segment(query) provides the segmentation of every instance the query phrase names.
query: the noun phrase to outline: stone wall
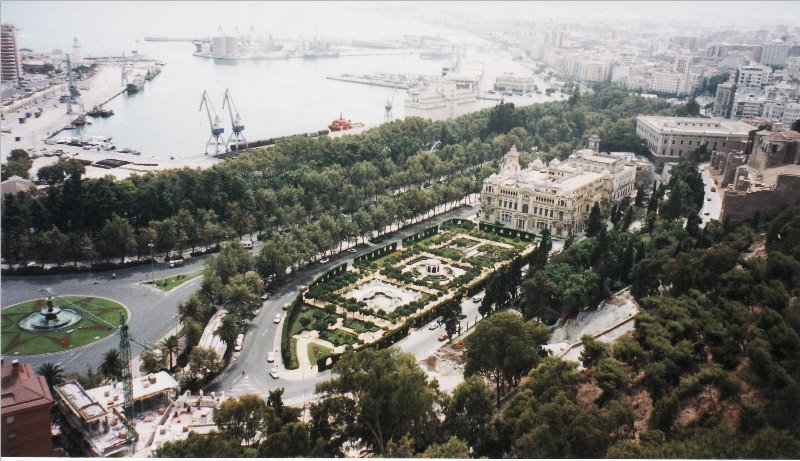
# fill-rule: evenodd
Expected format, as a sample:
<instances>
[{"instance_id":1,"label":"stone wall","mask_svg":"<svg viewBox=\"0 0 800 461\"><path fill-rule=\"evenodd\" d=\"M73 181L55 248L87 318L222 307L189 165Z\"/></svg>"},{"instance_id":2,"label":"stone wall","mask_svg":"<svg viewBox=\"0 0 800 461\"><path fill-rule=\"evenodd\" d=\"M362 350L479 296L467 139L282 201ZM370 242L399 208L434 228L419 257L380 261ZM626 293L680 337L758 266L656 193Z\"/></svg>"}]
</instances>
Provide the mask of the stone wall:
<instances>
[{"instance_id":1,"label":"stone wall","mask_svg":"<svg viewBox=\"0 0 800 461\"><path fill-rule=\"evenodd\" d=\"M780 212L784 209L791 206L800 205L800 175L780 174L773 189L766 189L748 192L731 190L725 190L723 198L720 220L730 219L730 223L736 223L748 220L758 211L762 217Z\"/></svg>"}]
</instances>

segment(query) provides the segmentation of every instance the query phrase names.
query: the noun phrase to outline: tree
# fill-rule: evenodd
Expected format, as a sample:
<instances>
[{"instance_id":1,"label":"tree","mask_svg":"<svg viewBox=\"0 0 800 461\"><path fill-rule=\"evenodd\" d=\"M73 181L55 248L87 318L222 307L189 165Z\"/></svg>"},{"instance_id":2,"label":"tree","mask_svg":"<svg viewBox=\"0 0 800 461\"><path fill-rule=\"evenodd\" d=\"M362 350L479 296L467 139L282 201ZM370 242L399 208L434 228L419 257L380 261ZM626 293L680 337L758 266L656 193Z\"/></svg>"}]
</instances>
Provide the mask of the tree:
<instances>
[{"instance_id":1,"label":"tree","mask_svg":"<svg viewBox=\"0 0 800 461\"><path fill-rule=\"evenodd\" d=\"M601 211L599 206L599 202L595 202L591 209L590 214L587 221L586 228L586 236L591 237L595 236L599 234L604 225L601 215Z\"/></svg>"},{"instance_id":2,"label":"tree","mask_svg":"<svg viewBox=\"0 0 800 461\"><path fill-rule=\"evenodd\" d=\"M603 391L602 400L607 401L615 397L617 393L625 387L630 380L628 371L624 364L612 358L603 358L598 363L594 375L596 381L598 386Z\"/></svg>"},{"instance_id":3,"label":"tree","mask_svg":"<svg viewBox=\"0 0 800 461\"><path fill-rule=\"evenodd\" d=\"M111 380L121 380L124 366L119 350L115 348L112 348L104 354L103 359L98 369L102 375Z\"/></svg>"},{"instance_id":4,"label":"tree","mask_svg":"<svg viewBox=\"0 0 800 461\"><path fill-rule=\"evenodd\" d=\"M196 346L192 348L188 360L191 371L204 377L204 378L211 374L215 374L220 370L222 363L218 354L214 349Z\"/></svg>"},{"instance_id":5,"label":"tree","mask_svg":"<svg viewBox=\"0 0 800 461\"><path fill-rule=\"evenodd\" d=\"M0 169L0 175L4 181L15 175L24 178L29 178L29 171L32 166L33 162L26 150L20 149L12 149L5 162Z\"/></svg>"},{"instance_id":6,"label":"tree","mask_svg":"<svg viewBox=\"0 0 800 461\"><path fill-rule=\"evenodd\" d=\"M636 197L635 197L634 201L634 205L637 207L641 207L644 203L645 192L644 187L640 187L637 191Z\"/></svg>"},{"instance_id":7,"label":"tree","mask_svg":"<svg viewBox=\"0 0 800 461\"><path fill-rule=\"evenodd\" d=\"M460 321L466 317L466 316L462 314L462 307L459 301L461 299L457 294L455 297L440 305L439 312L442 318L442 322L444 323L446 331L451 338L455 336L458 333Z\"/></svg>"},{"instance_id":8,"label":"tree","mask_svg":"<svg viewBox=\"0 0 800 461\"><path fill-rule=\"evenodd\" d=\"M68 241L68 236L63 233L54 225L52 229L42 233L34 241L43 265L45 261L55 261L60 267Z\"/></svg>"},{"instance_id":9,"label":"tree","mask_svg":"<svg viewBox=\"0 0 800 461\"><path fill-rule=\"evenodd\" d=\"M478 374L492 380L495 385L498 408L506 384L510 384L526 373L537 364L542 355L540 345L544 343L549 335L545 326L535 321L523 322L519 316L511 312L501 312L480 322L473 332L465 341L465 376Z\"/></svg>"},{"instance_id":10,"label":"tree","mask_svg":"<svg viewBox=\"0 0 800 461\"><path fill-rule=\"evenodd\" d=\"M234 313L226 312L222 318L219 327L215 330L215 334L225 343L227 347L226 351L229 353L233 351L233 347L240 332L240 318Z\"/></svg>"},{"instance_id":11,"label":"tree","mask_svg":"<svg viewBox=\"0 0 800 461\"><path fill-rule=\"evenodd\" d=\"M173 355L177 353L179 347L180 341L176 335L171 335L162 341L160 346L165 352L168 357L169 369L171 370L173 367Z\"/></svg>"},{"instance_id":12,"label":"tree","mask_svg":"<svg viewBox=\"0 0 800 461\"><path fill-rule=\"evenodd\" d=\"M490 424L494 411L490 393L482 378L475 376L469 376L454 389L452 398L446 407L444 426L449 434L466 442L476 453L480 453L490 434Z\"/></svg>"},{"instance_id":13,"label":"tree","mask_svg":"<svg viewBox=\"0 0 800 461\"><path fill-rule=\"evenodd\" d=\"M112 214L111 218L107 220L97 237L97 248L100 254L107 258L120 258L120 262L124 262L124 257L136 248L136 241L134 235L134 230L127 220L121 217L116 214Z\"/></svg>"},{"instance_id":14,"label":"tree","mask_svg":"<svg viewBox=\"0 0 800 461\"><path fill-rule=\"evenodd\" d=\"M263 431L274 416L274 411L268 408L261 397L255 394L246 394L236 398L226 399L214 413L214 422L230 437L246 445L252 445L261 431Z\"/></svg>"},{"instance_id":15,"label":"tree","mask_svg":"<svg viewBox=\"0 0 800 461\"><path fill-rule=\"evenodd\" d=\"M291 422L281 427L280 431L271 434L259 444L258 457L267 458L293 458L315 456L315 446L311 440L309 426L301 422Z\"/></svg>"},{"instance_id":16,"label":"tree","mask_svg":"<svg viewBox=\"0 0 800 461\"><path fill-rule=\"evenodd\" d=\"M54 390L54 385L64 384L65 374L64 369L58 364L47 362L37 368L36 373L39 375L44 377L52 395L55 395Z\"/></svg>"},{"instance_id":17,"label":"tree","mask_svg":"<svg viewBox=\"0 0 800 461\"><path fill-rule=\"evenodd\" d=\"M426 449L421 455L421 458L437 458L441 459L456 458L460 458L462 459L469 458L470 454L468 445L462 440L454 436L446 442L442 444L433 444Z\"/></svg>"},{"instance_id":18,"label":"tree","mask_svg":"<svg viewBox=\"0 0 800 461\"><path fill-rule=\"evenodd\" d=\"M191 431L185 440L173 441L166 442L159 446L155 453L155 457L162 458L236 458L244 457L244 450L241 444L241 441L231 438L227 433L214 431L206 434L201 434Z\"/></svg>"},{"instance_id":19,"label":"tree","mask_svg":"<svg viewBox=\"0 0 800 461\"><path fill-rule=\"evenodd\" d=\"M609 355L609 346L602 342L587 334L580 337L584 347L582 353L581 351L580 359L584 367L589 368L594 366L603 358Z\"/></svg>"},{"instance_id":20,"label":"tree","mask_svg":"<svg viewBox=\"0 0 800 461\"><path fill-rule=\"evenodd\" d=\"M324 419L329 422L334 421L345 426L344 432L351 440L360 439L371 451L382 455L386 454L388 441L399 441L402 436L409 435L413 438L422 438L427 430L427 422L432 418L434 391L427 383L427 375L418 367L415 356L392 349L376 350L366 349L358 352L347 352L333 367L331 380L317 384L317 391L336 404L326 406L327 415Z\"/></svg>"}]
</instances>

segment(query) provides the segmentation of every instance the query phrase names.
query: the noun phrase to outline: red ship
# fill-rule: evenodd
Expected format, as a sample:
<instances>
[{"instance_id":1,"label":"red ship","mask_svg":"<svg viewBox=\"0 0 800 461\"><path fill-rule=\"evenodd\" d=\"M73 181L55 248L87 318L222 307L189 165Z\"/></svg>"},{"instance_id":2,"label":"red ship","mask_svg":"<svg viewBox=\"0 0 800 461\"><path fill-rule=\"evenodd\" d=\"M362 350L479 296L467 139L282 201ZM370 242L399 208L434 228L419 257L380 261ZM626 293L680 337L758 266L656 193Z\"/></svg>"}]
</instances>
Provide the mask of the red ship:
<instances>
[{"instance_id":1,"label":"red ship","mask_svg":"<svg viewBox=\"0 0 800 461\"><path fill-rule=\"evenodd\" d=\"M349 120L343 118L342 114L340 112L340 117L332 122L328 127L332 131L342 131L347 130L358 127L364 127L363 123L356 122L354 123Z\"/></svg>"}]
</instances>

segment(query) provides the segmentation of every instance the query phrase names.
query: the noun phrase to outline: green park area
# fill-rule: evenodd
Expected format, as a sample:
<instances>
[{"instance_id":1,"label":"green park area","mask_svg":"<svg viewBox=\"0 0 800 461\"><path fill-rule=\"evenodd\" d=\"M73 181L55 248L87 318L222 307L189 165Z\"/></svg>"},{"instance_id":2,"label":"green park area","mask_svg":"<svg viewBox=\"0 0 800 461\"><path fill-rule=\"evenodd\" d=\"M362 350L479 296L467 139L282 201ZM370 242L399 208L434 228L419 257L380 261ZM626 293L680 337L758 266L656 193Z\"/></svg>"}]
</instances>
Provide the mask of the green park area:
<instances>
[{"instance_id":1,"label":"green park area","mask_svg":"<svg viewBox=\"0 0 800 461\"><path fill-rule=\"evenodd\" d=\"M324 357L329 356L332 350L331 348L312 342L308 344L308 348L307 349L309 361L312 364L316 363L320 358Z\"/></svg>"},{"instance_id":2,"label":"green park area","mask_svg":"<svg viewBox=\"0 0 800 461\"><path fill-rule=\"evenodd\" d=\"M32 313L40 310L46 305L44 299L33 300L7 307L2 309L2 355L30 355L59 352L79 347L102 339L117 331L119 325L121 312L128 318L127 309L122 305L109 299L85 296L69 296L57 299L56 305L66 309L75 309L74 305L113 325L113 329L86 314L77 324L53 332L28 332L19 327L19 322ZM57 302L63 300L68 302Z\"/></svg>"},{"instance_id":3,"label":"green park area","mask_svg":"<svg viewBox=\"0 0 800 461\"><path fill-rule=\"evenodd\" d=\"M144 282L147 284L151 284L155 283L156 287L166 292L171 290L193 279L203 275L204 269L200 269L195 271L179 274L165 278L156 279L155 281Z\"/></svg>"}]
</instances>

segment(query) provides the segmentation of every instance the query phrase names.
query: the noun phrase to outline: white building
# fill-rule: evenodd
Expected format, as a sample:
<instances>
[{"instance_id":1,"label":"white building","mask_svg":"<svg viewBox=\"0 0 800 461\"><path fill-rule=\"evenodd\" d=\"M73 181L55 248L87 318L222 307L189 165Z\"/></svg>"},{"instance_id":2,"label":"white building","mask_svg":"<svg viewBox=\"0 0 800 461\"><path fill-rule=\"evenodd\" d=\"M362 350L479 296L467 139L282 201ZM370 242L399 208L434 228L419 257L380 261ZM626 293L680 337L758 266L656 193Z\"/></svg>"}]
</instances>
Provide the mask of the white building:
<instances>
[{"instance_id":1,"label":"white building","mask_svg":"<svg viewBox=\"0 0 800 461\"><path fill-rule=\"evenodd\" d=\"M661 168L665 162L674 162L678 161L699 147L704 146L710 151L725 146L728 141L746 139L753 126L743 122L730 120L683 117L641 116L637 116L637 135L645 141L655 161L657 168Z\"/></svg>"},{"instance_id":2,"label":"white building","mask_svg":"<svg viewBox=\"0 0 800 461\"><path fill-rule=\"evenodd\" d=\"M774 43L763 45L760 63L764 65L775 66L785 66L787 62L790 46L779 40L775 40Z\"/></svg>"},{"instance_id":3,"label":"white building","mask_svg":"<svg viewBox=\"0 0 800 461\"><path fill-rule=\"evenodd\" d=\"M649 91L674 94L686 94L687 80L685 73L667 72L654 72L650 77Z\"/></svg>"},{"instance_id":4,"label":"white building","mask_svg":"<svg viewBox=\"0 0 800 461\"><path fill-rule=\"evenodd\" d=\"M746 88L759 89L768 83L771 72L771 68L764 66L742 66L738 68L737 88Z\"/></svg>"},{"instance_id":5,"label":"white building","mask_svg":"<svg viewBox=\"0 0 800 461\"><path fill-rule=\"evenodd\" d=\"M532 76L519 76L512 73L504 73L497 77L494 86L495 89L500 91L507 90L511 91L528 92L534 91L535 81Z\"/></svg>"},{"instance_id":6,"label":"white building","mask_svg":"<svg viewBox=\"0 0 800 461\"><path fill-rule=\"evenodd\" d=\"M477 101L472 89L460 88L456 83L445 80L438 80L431 84L425 93L417 95L410 94L405 101L405 117L414 116L429 119L434 121L445 120L469 113L477 110Z\"/></svg>"},{"instance_id":7,"label":"white building","mask_svg":"<svg viewBox=\"0 0 800 461\"><path fill-rule=\"evenodd\" d=\"M8 24L2 24L0 27L0 59L1 63L0 72L0 79L3 83L15 81L21 77L21 69L20 54L16 39L16 29L14 25Z\"/></svg>"},{"instance_id":8,"label":"white building","mask_svg":"<svg viewBox=\"0 0 800 461\"><path fill-rule=\"evenodd\" d=\"M602 202L604 206L611 201L614 194L615 179L619 178L618 187L631 191L635 169L623 166L624 160L599 155L593 148L574 154L565 164L554 158L547 166L538 158L526 169L522 170L519 163L519 154L513 146L504 158L500 171L484 180L481 196L481 220L492 225L498 225L531 233L535 233L547 228L555 237L563 237L583 231L591 209L595 203ZM608 166L618 171L616 175L608 171Z\"/></svg>"}]
</instances>

